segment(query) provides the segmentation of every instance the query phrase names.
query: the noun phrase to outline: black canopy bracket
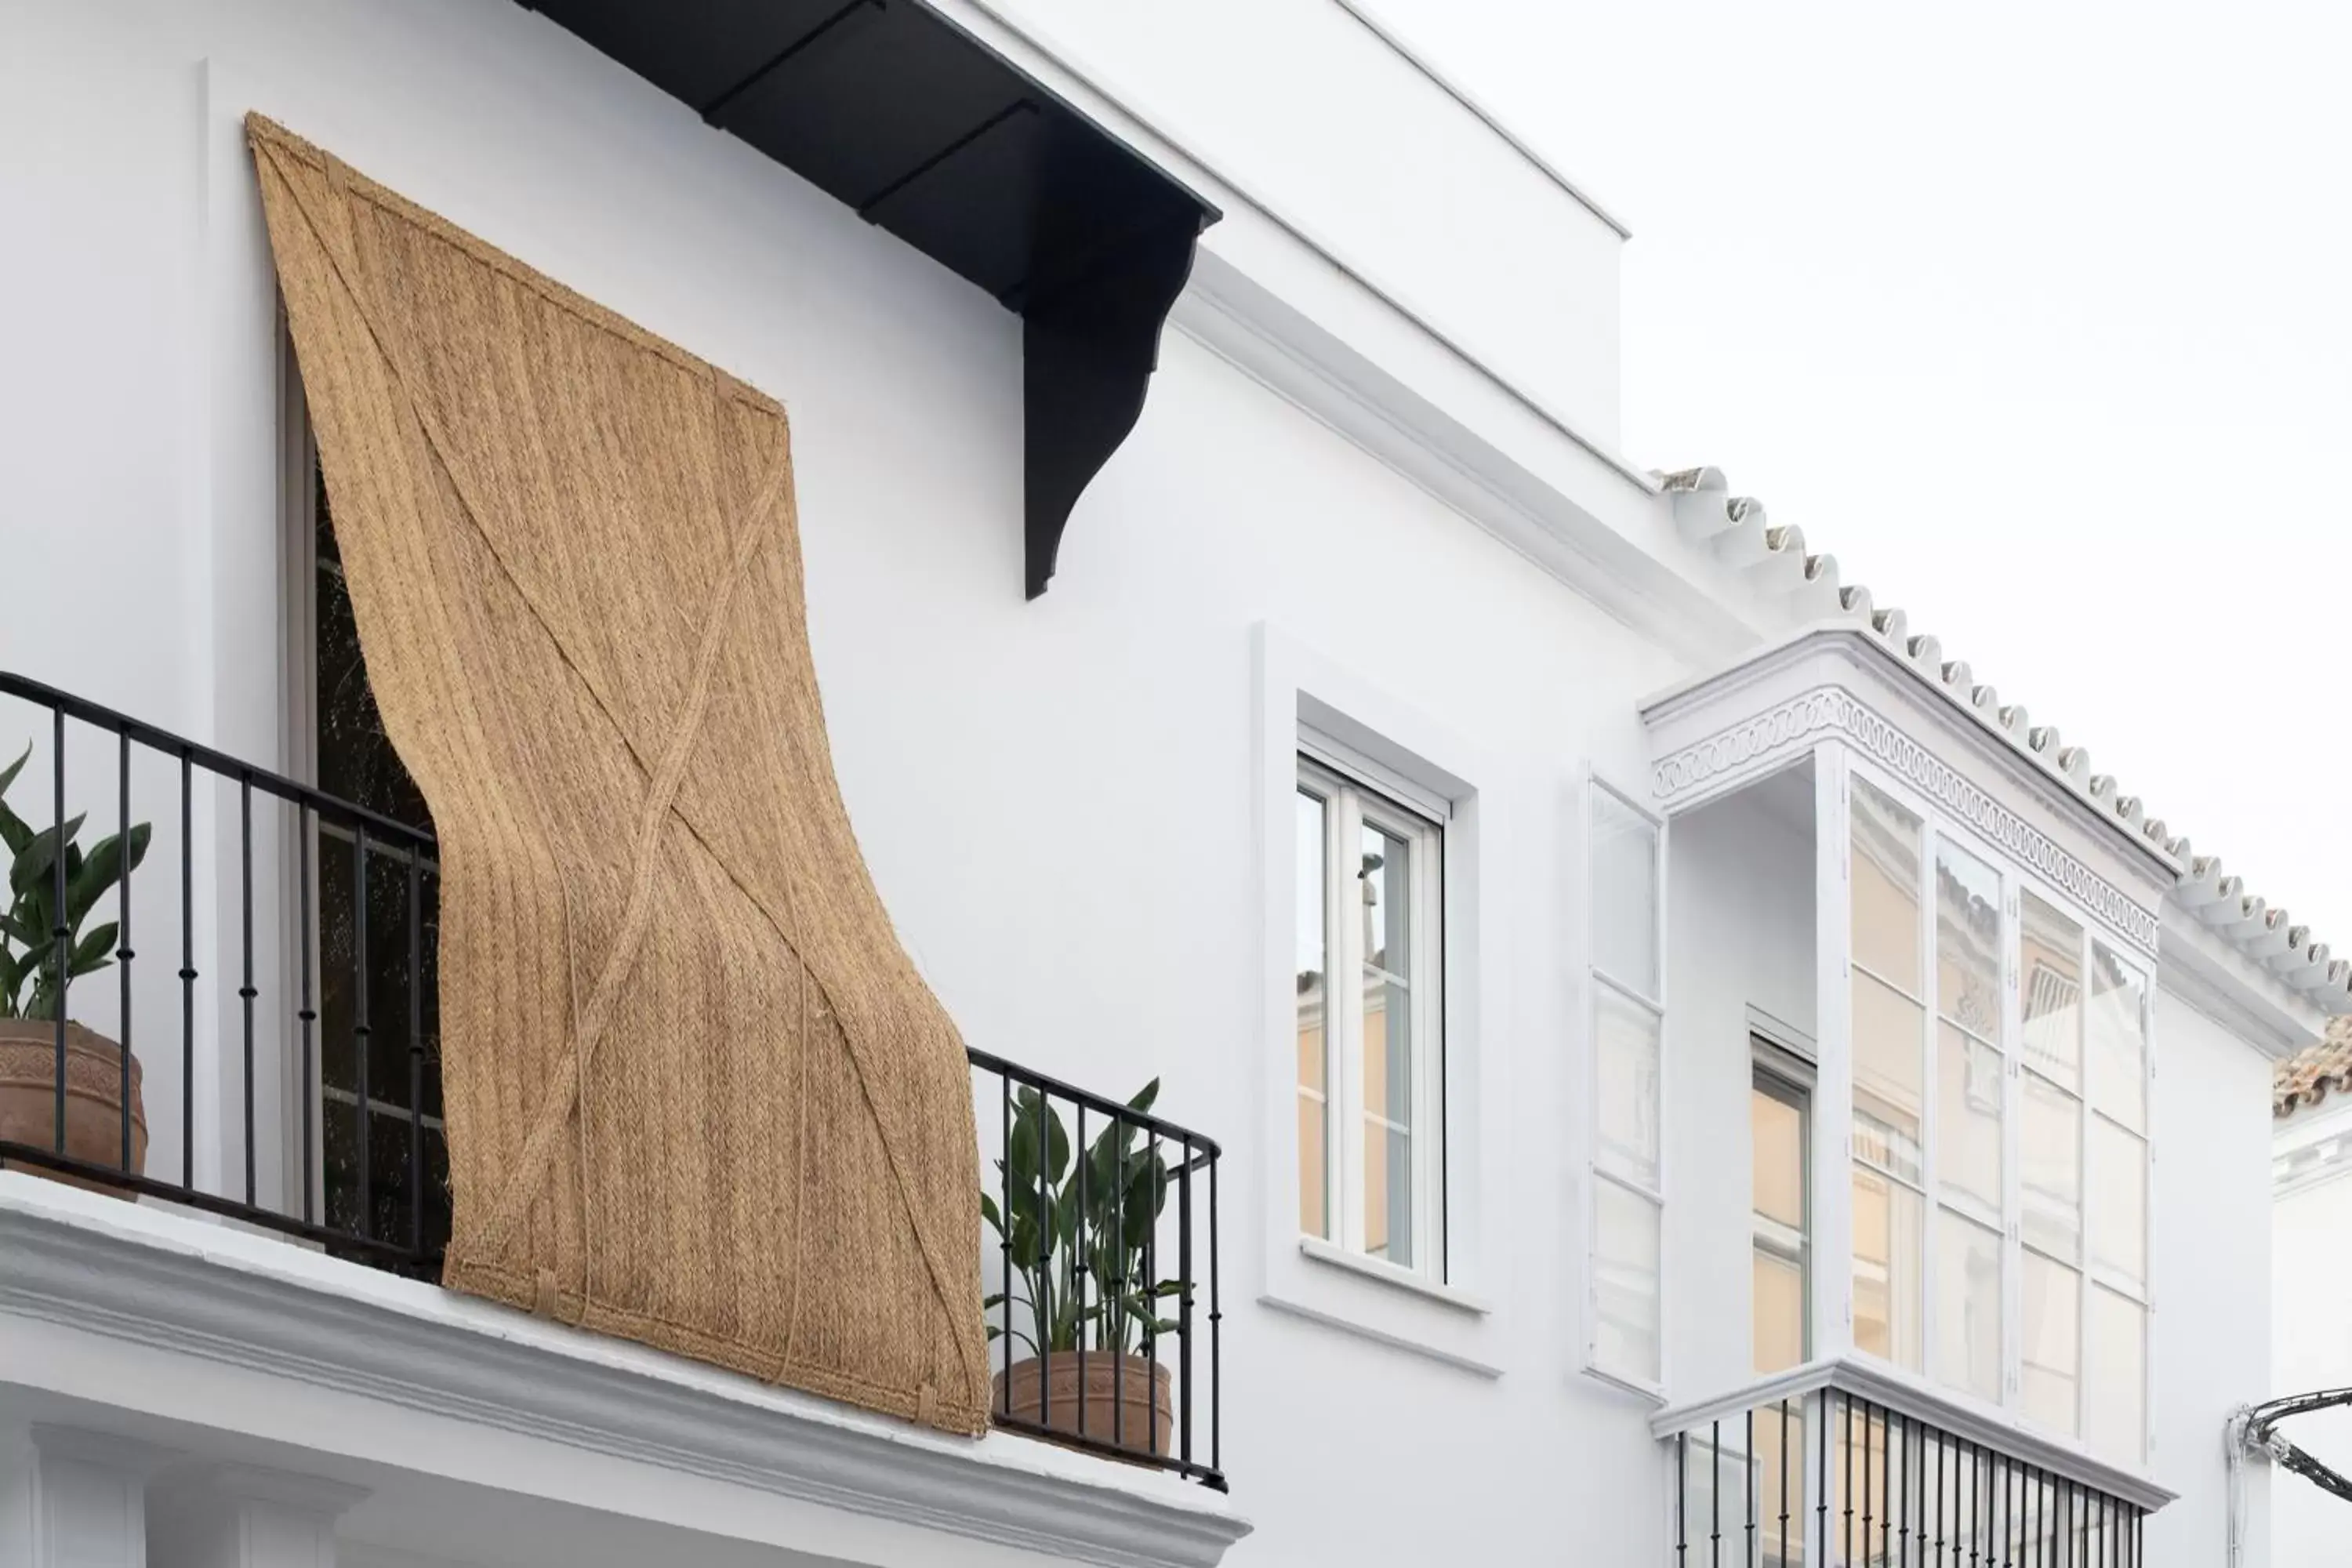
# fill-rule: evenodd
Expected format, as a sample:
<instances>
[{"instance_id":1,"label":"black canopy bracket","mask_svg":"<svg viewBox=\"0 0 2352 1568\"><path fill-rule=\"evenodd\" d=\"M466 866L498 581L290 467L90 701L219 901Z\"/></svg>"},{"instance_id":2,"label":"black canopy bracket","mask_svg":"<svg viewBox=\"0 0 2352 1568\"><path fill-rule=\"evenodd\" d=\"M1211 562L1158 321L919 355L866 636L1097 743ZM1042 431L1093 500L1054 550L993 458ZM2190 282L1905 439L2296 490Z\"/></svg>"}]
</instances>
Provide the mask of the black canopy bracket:
<instances>
[{"instance_id":1,"label":"black canopy bracket","mask_svg":"<svg viewBox=\"0 0 2352 1568\"><path fill-rule=\"evenodd\" d=\"M1187 281L1199 234L1221 214L1173 177L920 0L519 0L691 106L713 126L737 136L984 290L1024 319L1024 590L1032 599L1045 591L1077 500L1139 421L1166 318Z\"/></svg>"}]
</instances>

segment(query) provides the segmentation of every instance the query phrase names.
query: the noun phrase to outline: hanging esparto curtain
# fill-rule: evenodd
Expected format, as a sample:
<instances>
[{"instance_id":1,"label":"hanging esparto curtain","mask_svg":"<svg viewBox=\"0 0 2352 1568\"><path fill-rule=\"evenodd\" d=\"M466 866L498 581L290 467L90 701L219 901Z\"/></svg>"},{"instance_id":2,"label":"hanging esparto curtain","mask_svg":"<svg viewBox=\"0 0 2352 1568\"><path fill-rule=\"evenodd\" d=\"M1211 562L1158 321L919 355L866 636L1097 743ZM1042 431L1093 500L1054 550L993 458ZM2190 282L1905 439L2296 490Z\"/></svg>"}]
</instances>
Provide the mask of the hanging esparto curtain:
<instances>
[{"instance_id":1,"label":"hanging esparto curtain","mask_svg":"<svg viewBox=\"0 0 2352 1568\"><path fill-rule=\"evenodd\" d=\"M835 777L807 636L786 416L776 402L552 282L257 115L247 125L367 668L387 731L431 806L441 854L440 1022L454 1227L443 1281L452 1288L956 1433L986 1426L988 1373L980 1298L977 1155L968 1066L957 1031L902 951L855 841Z\"/></svg>"}]
</instances>

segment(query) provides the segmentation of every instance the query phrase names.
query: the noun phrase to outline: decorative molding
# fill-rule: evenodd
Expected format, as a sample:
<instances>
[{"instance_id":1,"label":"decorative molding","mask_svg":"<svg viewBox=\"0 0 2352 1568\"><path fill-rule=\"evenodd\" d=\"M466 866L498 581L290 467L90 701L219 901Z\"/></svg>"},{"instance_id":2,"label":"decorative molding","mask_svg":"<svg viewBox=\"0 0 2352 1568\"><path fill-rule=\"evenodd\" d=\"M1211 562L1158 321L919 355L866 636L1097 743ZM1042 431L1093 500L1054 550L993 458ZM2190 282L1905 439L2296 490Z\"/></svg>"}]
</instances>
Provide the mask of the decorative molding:
<instances>
[{"instance_id":1,"label":"decorative molding","mask_svg":"<svg viewBox=\"0 0 2352 1568\"><path fill-rule=\"evenodd\" d=\"M1222 1496L1169 1476L1013 1436L951 1438L405 1280L281 1242L14 1173L0 1173L0 1321L30 1319L577 1448L854 1513L1108 1568L1212 1568L1250 1528Z\"/></svg>"},{"instance_id":2,"label":"decorative molding","mask_svg":"<svg viewBox=\"0 0 2352 1568\"><path fill-rule=\"evenodd\" d=\"M1995 844L2122 933L2151 959L2157 955L2159 915L2106 879L1961 773L1928 747L1841 688L1823 685L1658 759L1653 766L1653 795L1664 805L1677 801L1722 775L1780 760L1826 731L1838 735L1942 805L1958 821Z\"/></svg>"}]
</instances>

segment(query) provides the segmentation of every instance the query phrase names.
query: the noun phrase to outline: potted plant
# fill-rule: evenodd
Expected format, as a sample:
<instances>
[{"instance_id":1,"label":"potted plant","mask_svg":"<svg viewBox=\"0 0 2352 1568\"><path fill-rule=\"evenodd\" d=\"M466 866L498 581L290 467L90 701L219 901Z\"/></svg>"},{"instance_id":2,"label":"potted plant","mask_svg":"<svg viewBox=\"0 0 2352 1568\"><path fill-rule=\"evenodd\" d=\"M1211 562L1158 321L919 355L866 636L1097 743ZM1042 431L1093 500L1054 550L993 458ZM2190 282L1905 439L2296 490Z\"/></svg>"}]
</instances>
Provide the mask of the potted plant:
<instances>
[{"instance_id":1,"label":"potted plant","mask_svg":"<svg viewBox=\"0 0 2352 1568\"><path fill-rule=\"evenodd\" d=\"M30 756L30 745L16 763L0 771L0 838L8 866L5 900L0 911L0 1140L47 1149L57 1149L58 1020L69 981L103 970L112 961L119 926L111 921L85 932L82 928L99 900L143 859L152 833L145 823L96 843L86 854L77 842L84 816L37 832L8 806L5 795ZM63 1152L76 1161L142 1174L148 1131L140 1098L141 1071L134 1058L125 1071L122 1047L79 1025L66 1024L66 1109ZM122 1122L126 1087L130 1103L131 1142L123 1147ZM64 863L64 908L58 908L58 857ZM66 931L62 966L58 930ZM100 1191L101 1183L74 1182Z\"/></svg>"},{"instance_id":2,"label":"potted plant","mask_svg":"<svg viewBox=\"0 0 2352 1568\"><path fill-rule=\"evenodd\" d=\"M1174 1424L1171 1372L1144 1352L1157 1336L1180 1331L1180 1323L1157 1317L1158 1302L1181 1293L1181 1280L1149 1279L1146 1257L1167 1196L1171 1172L1156 1147L1138 1149L1139 1125L1118 1118L1073 1162L1071 1139L1057 1114L1034 1089L1024 1087L1015 1097L1006 1157L995 1163L1010 1215L1000 1213L994 1194L982 1194L982 1214L1006 1250L1007 1289L985 1299L1003 1321L990 1322L990 1340L1006 1336L1030 1352L995 1374L992 1407L1011 1418L1142 1454L1169 1454ZM1156 1079L1128 1103L1132 1111L1148 1112L1160 1088ZM1025 1310L1026 1325L1006 1312L1009 1303Z\"/></svg>"}]
</instances>

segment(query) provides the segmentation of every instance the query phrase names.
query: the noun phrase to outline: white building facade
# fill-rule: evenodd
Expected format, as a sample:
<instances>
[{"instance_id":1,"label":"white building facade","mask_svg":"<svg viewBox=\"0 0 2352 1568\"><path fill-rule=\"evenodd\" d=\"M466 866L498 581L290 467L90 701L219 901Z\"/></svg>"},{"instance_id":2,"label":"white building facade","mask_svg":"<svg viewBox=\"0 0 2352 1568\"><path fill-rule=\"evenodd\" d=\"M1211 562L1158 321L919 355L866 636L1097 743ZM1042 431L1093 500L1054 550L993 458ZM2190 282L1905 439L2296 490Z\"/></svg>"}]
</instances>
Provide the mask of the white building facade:
<instances>
[{"instance_id":1,"label":"white building facade","mask_svg":"<svg viewBox=\"0 0 2352 1568\"><path fill-rule=\"evenodd\" d=\"M2078 1562L2270 1562L2269 1476L2225 1461L2231 1415L2271 1394L2271 1071L2352 1005L2352 971L2036 723L1707 469L1658 472L1618 450L1618 222L1352 0L1161 8L1062 0L860 0L774 37L717 3L631 27L614 5L0 0L0 766L30 748L7 797L28 824L154 825L145 861L66 1014L139 1062L146 1127L137 1202L52 1181L21 1121L0 1194L0 1564L1208 1563ZM1180 1168L1144 1266L1179 1282L1148 1350L1176 1390L1160 1465L1002 1432L959 1437L442 1289L435 1003L415 871L371 953L369 887L334 883L355 829L275 779L369 806L356 842L428 847L364 695L247 128L259 113L392 191L782 404L791 416L808 631L841 797L905 951L972 1049L983 1172L1015 1142L1001 1059L1076 1110L1160 1082L1146 1136ZM1200 231L1156 301L1139 273L1112 291L1124 350L1032 279L983 279L956 237L1052 228L1020 182L1105 156ZM856 202L774 146L898 154ZM859 77L823 55L844 27L939 27ZM927 122L967 68L1028 84L1003 106ZM1029 120L1050 151L993 174L994 137ZM983 1289L1004 1291L1012 1252L985 1232ZM1063 257L1077 289L1127 238ZM1125 390L1142 398L1130 431L1090 416Z\"/></svg>"}]
</instances>

